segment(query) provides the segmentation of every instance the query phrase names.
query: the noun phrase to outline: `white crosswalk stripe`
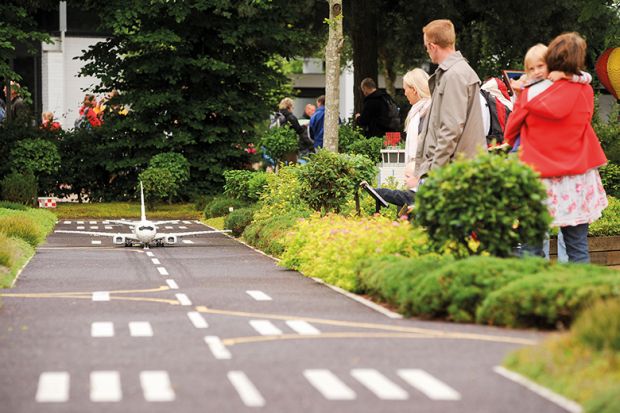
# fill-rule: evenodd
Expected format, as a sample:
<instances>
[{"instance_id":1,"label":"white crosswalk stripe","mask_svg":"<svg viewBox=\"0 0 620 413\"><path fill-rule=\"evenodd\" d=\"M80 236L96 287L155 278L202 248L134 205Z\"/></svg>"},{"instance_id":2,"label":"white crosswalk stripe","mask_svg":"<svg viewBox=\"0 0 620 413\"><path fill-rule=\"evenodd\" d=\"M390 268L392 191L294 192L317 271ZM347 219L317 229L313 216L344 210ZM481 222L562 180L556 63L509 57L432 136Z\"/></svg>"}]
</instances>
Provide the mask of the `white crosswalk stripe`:
<instances>
[{"instance_id":1,"label":"white crosswalk stripe","mask_svg":"<svg viewBox=\"0 0 620 413\"><path fill-rule=\"evenodd\" d=\"M43 403L50 402L64 402L68 401L69 397L70 377L68 372L45 372L40 375L36 394L35 398L37 402Z\"/></svg>"},{"instance_id":2,"label":"white crosswalk stripe","mask_svg":"<svg viewBox=\"0 0 620 413\"><path fill-rule=\"evenodd\" d=\"M90 400L94 402L119 402L122 398L121 383L119 373L116 371L93 371L90 375Z\"/></svg>"},{"instance_id":3,"label":"white crosswalk stripe","mask_svg":"<svg viewBox=\"0 0 620 413\"><path fill-rule=\"evenodd\" d=\"M386 400L405 400L409 397L407 392L376 370L372 369L353 369L350 374L363 385L381 399Z\"/></svg>"},{"instance_id":4,"label":"white crosswalk stripe","mask_svg":"<svg viewBox=\"0 0 620 413\"><path fill-rule=\"evenodd\" d=\"M271 297L262 291L258 290L247 290L246 293L252 297L254 299L258 301L271 301L272 299Z\"/></svg>"},{"instance_id":5,"label":"white crosswalk stripe","mask_svg":"<svg viewBox=\"0 0 620 413\"><path fill-rule=\"evenodd\" d=\"M140 374L140 381L144 397L146 401L160 402L175 401L175 394L171 384L167 371L142 371Z\"/></svg>"},{"instance_id":6,"label":"white crosswalk stripe","mask_svg":"<svg viewBox=\"0 0 620 413\"><path fill-rule=\"evenodd\" d=\"M260 407L265 405L265 401L263 397L252 382L249 379L246 374L240 371L230 371L227 375L229 380L232 384L245 405L249 407Z\"/></svg>"},{"instance_id":7,"label":"white crosswalk stripe","mask_svg":"<svg viewBox=\"0 0 620 413\"><path fill-rule=\"evenodd\" d=\"M302 335L317 335L322 333L319 330L309 323L303 320L287 320L286 323L289 327L299 334Z\"/></svg>"},{"instance_id":8,"label":"white crosswalk stripe","mask_svg":"<svg viewBox=\"0 0 620 413\"><path fill-rule=\"evenodd\" d=\"M282 331L274 325L271 321L267 320L250 320L250 324L259 334L267 336L268 335L281 335Z\"/></svg>"},{"instance_id":9,"label":"white crosswalk stripe","mask_svg":"<svg viewBox=\"0 0 620 413\"><path fill-rule=\"evenodd\" d=\"M318 369L311 369L307 370L304 370L303 375L310 383L314 387L328 400L352 400L356 398L356 393L336 376L328 370Z\"/></svg>"},{"instance_id":10,"label":"white crosswalk stripe","mask_svg":"<svg viewBox=\"0 0 620 413\"><path fill-rule=\"evenodd\" d=\"M449 386L423 370L417 369L402 369L397 371L398 375L409 384L424 394L431 399L436 400L460 400L460 394Z\"/></svg>"},{"instance_id":11,"label":"white crosswalk stripe","mask_svg":"<svg viewBox=\"0 0 620 413\"><path fill-rule=\"evenodd\" d=\"M91 325L91 337L97 337L95 338L106 337L114 337L114 324L111 322L92 322Z\"/></svg>"},{"instance_id":12,"label":"white crosswalk stripe","mask_svg":"<svg viewBox=\"0 0 620 413\"><path fill-rule=\"evenodd\" d=\"M137 322L130 322L129 325L130 335L133 337L153 337L153 331L150 322L141 322L135 321Z\"/></svg>"}]
</instances>

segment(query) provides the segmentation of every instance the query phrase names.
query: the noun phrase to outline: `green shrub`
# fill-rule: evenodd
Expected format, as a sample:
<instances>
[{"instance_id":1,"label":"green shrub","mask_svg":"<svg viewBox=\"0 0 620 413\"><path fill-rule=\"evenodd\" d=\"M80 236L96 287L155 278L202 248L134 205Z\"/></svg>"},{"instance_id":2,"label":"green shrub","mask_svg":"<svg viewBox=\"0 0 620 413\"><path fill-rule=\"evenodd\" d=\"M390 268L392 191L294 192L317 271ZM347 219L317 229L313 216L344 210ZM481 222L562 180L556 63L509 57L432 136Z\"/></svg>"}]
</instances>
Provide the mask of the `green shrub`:
<instances>
[{"instance_id":1,"label":"green shrub","mask_svg":"<svg viewBox=\"0 0 620 413\"><path fill-rule=\"evenodd\" d=\"M592 307L587 309L581 313L573 325L571 330L577 339L582 343L598 351L605 350L620 352L620 299L617 298L595 303Z\"/></svg>"},{"instance_id":2,"label":"green shrub","mask_svg":"<svg viewBox=\"0 0 620 413\"><path fill-rule=\"evenodd\" d=\"M417 256L427 242L425 235L419 230L413 230L407 221L394 222L382 217L364 217L356 219L347 218L339 215L328 215L322 218L315 214L309 219L299 221L292 232L285 252L279 264L303 272L306 276L317 277L329 283L351 291L359 291L360 287L356 274L356 266L359 260L376 256L398 254L409 257Z\"/></svg>"},{"instance_id":3,"label":"green shrub","mask_svg":"<svg viewBox=\"0 0 620 413\"><path fill-rule=\"evenodd\" d=\"M253 221L254 208L242 208L233 210L225 219L224 224L224 228L231 230L233 235L237 237L241 235L247 226Z\"/></svg>"},{"instance_id":4,"label":"green shrub","mask_svg":"<svg viewBox=\"0 0 620 413\"><path fill-rule=\"evenodd\" d=\"M615 163L609 162L608 164L600 168L601 179L607 195L612 196L617 198L620 197L620 165Z\"/></svg>"},{"instance_id":5,"label":"green shrub","mask_svg":"<svg viewBox=\"0 0 620 413\"><path fill-rule=\"evenodd\" d=\"M589 225L589 235L594 236L607 236L620 235L620 200L610 196L608 196L608 207L604 210L600 219Z\"/></svg>"},{"instance_id":6,"label":"green shrub","mask_svg":"<svg viewBox=\"0 0 620 413\"><path fill-rule=\"evenodd\" d=\"M399 312L408 315L414 314L413 307L412 293L415 289L420 278L441 268L454 260L449 256L441 256L434 254L428 254L413 258L398 256L381 256L360 261L357 266L356 271L362 291L385 302L397 308Z\"/></svg>"},{"instance_id":7,"label":"green shrub","mask_svg":"<svg viewBox=\"0 0 620 413\"><path fill-rule=\"evenodd\" d=\"M242 208L247 206L247 203L238 199L223 197L216 197L208 203L205 207L204 214L205 218L221 217L229 214L231 208L236 209Z\"/></svg>"},{"instance_id":8,"label":"green shrub","mask_svg":"<svg viewBox=\"0 0 620 413\"><path fill-rule=\"evenodd\" d=\"M281 127L277 128L272 128L267 130L260 140L260 144L266 152L276 163L276 164L283 160L284 156L292 152L297 153L298 149L298 137L295 131L288 127Z\"/></svg>"},{"instance_id":9,"label":"green shrub","mask_svg":"<svg viewBox=\"0 0 620 413\"><path fill-rule=\"evenodd\" d=\"M300 166L295 165L289 165L279 169L277 173L271 174L267 174L267 184L263 191L260 198L259 207L254 216L255 220L264 220L277 215L292 213L296 216L309 215L310 208L306 202L302 199L302 189L299 177Z\"/></svg>"},{"instance_id":10,"label":"green shrub","mask_svg":"<svg viewBox=\"0 0 620 413\"><path fill-rule=\"evenodd\" d=\"M363 155L367 156L375 164L381 162L381 150L383 146L383 138L377 137L373 137L367 138L360 139L350 144L345 152L347 153Z\"/></svg>"},{"instance_id":11,"label":"green shrub","mask_svg":"<svg viewBox=\"0 0 620 413\"><path fill-rule=\"evenodd\" d=\"M171 173L173 181L180 187L190 179L190 165L188 160L181 154L173 152L168 152L166 153L161 153L154 156L149 160L149 168L162 168L167 170Z\"/></svg>"},{"instance_id":12,"label":"green shrub","mask_svg":"<svg viewBox=\"0 0 620 413\"><path fill-rule=\"evenodd\" d=\"M529 326L537 326L546 328L555 327L560 324L565 326L569 325L580 311L595 301L620 296L620 278L616 270L590 265L563 265L559 264L551 267L545 271L520 278L489 294L482 303L477 312L477 322L514 327Z\"/></svg>"},{"instance_id":13,"label":"green shrub","mask_svg":"<svg viewBox=\"0 0 620 413\"><path fill-rule=\"evenodd\" d=\"M259 200L262 193L267 185L267 173L247 170L230 170L224 172L225 183L224 188L224 194L232 198L255 202Z\"/></svg>"},{"instance_id":14,"label":"green shrub","mask_svg":"<svg viewBox=\"0 0 620 413\"><path fill-rule=\"evenodd\" d=\"M33 205L35 200L37 197L37 182L36 178L32 172L21 173L13 172L0 181L2 199L5 200L26 205Z\"/></svg>"},{"instance_id":15,"label":"green shrub","mask_svg":"<svg viewBox=\"0 0 620 413\"><path fill-rule=\"evenodd\" d=\"M271 216L260 220L256 220L256 214L254 214L255 220L244 229L243 238L250 244L268 254L279 258L284 253L286 246L286 236L300 219L309 217L310 213L307 209L305 210L283 212L283 214Z\"/></svg>"},{"instance_id":16,"label":"green shrub","mask_svg":"<svg viewBox=\"0 0 620 413\"><path fill-rule=\"evenodd\" d=\"M23 211L28 210L28 207L22 204L8 201L0 201L0 208L4 209L19 210Z\"/></svg>"},{"instance_id":17,"label":"green shrub","mask_svg":"<svg viewBox=\"0 0 620 413\"><path fill-rule=\"evenodd\" d=\"M50 141L42 139L25 139L16 143L11 152L11 169L24 173L29 171L37 176L43 174L51 175L59 170L61 163L61 158L55 144Z\"/></svg>"},{"instance_id":18,"label":"green shrub","mask_svg":"<svg viewBox=\"0 0 620 413\"><path fill-rule=\"evenodd\" d=\"M15 215L0 216L0 233L2 233L9 237L14 237L22 239L35 248L44 238L44 234L42 230L31 217L21 214L13 214Z\"/></svg>"},{"instance_id":19,"label":"green shrub","mask_svg":"<svg viewBox=\"0 0 620 413\"><path fill-rule=\"evenodd\" d=\"M431 245L439 252L450 251L460 256L479 254L484 252L503 257L510 256L515 246L520 243L534 245L541 243L548 229L550 218L546 207L543 202L546 197L546 191L535 172L516 158L486 154L482 154L471 160L458 160L444 167L432 171L417 193L415 216L419 223L428 230Z\"/></svg>"},{"instance_id":20,"label":"green shrub","mask_svg":"<svg viewBox=\"0 0 620 413\"><path fill-rule=\"evenodd\" d=\"M361 128L355 125L353 118L349 121L339 126L338 133L338 148L340 153L348 153L350 147L356 143L361 141L366 140Z\"/></svg>"},{"instance_id":21,"label":"green shrub","mask_svg":"<svg viewBox=\"0 0 620 413\"><path fill-rule=\"evenodd\" d=\"M352 195L356 186L352 179L356 171L353 168L352 164L347 156L331 152L325 149L321 149L316 154L311 157L310 161L301 168L300 167L299 178L303 188L301 195L311 208L322 213L339 212L345 203L348 196Z\"/></svg>"},{"instance_id":22,"label":"green shrub","mask_svg":"<svg viewBox=\"0 0 620 413\"><path fill-rule=\"evenodd\" d=\"M620 164L620 105L615 103L607 120L603 120L598 114L593 117L592 124L597 136L606 155L608 160L616 164Z\"/></svg>"},{"instance_id":23,"label":"green shrub","mask_svg":"<svg viewBox=\"0 0 620 413\"><path fill-rule=\"evenodd\" d=\"M422 276L417 284L416 289L411 291L411 312L417 315L429 317L444 317L457 322L475 322L477 308L488 294L509 283L526 275L537 273L548 267L550 263L542 259L505 259L493 257L468 257L470 258L455 261Z\"/></svg>"},{"instance_id":24,"label":"green shrub","mask_svg":"<svg viewBox=\"0 0 620 413\"><path fill-rule=\"evenodd\" d=\"M155 199L160 200L167 198L170 199L176 191L178 186L173 177L173 174L168 169L162 168L149 167L141 173L140 172L139 178L143 185L146 199L151 204Z\"/></svg>"},{"instance_id":25,"label":"green shrub","mask_svg":"<svg viewBox=\"0 0 620 413\"><path fill-rule=\"evenodd\" d=\"M195 210L200 211L204 211L205 208L208 203L216 197L213 195L196 195L193 197L193 201Z\"/></svg>"}]
</instances>

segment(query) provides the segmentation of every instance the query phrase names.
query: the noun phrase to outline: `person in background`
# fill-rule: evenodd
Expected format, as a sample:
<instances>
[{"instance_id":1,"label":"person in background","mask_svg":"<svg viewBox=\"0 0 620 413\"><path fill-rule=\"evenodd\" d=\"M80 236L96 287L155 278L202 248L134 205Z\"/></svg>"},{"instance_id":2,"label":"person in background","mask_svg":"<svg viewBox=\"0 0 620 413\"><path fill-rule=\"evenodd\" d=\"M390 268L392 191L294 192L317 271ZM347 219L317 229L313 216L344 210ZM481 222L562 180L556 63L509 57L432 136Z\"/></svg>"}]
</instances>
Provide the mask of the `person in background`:
<instances>
[{"instance_id":1,"label":"person in background","mask_svg":"<svg viewBox=\"0 0 620 413\"><path fill-rule=\"evenodd\" d=\"M590 261L587 236L589 224L599 218L607 204L607 199L597 168L606 164L607 160L591 124L594 107L594 96L592 87L588 84L572 82L567 79L560 79L555 82L544 80L525 89L517 101L506 127L505 138L511 146L519 135L521 142L520 159L538 172L547 191L547 205L553 220L552 225L558 227L563 235L569 260L573 263L586 263ZM585 66L586 42L577 32L563 34L555 38L549 46L545 58L547 70L561 72L571 76L580 74L581 69ZM542 255L542 246L532 246L529 251L535 255Z\"/></svg>"},{"instance_id":2,"label":"person in background","mask_svg":"<svg viewBox=\"0 0 620 413\"><path fill-rule=\"evenodd\" d=\"M86 94L84 98L83 103L79 111L80 117L85 117L88 121L91 127L97 127L101 126L102 122L95 110L96 105L97 107L97 102L93 94Z\"/></svg>"},{"instance_id":3,"label":"person in background","mask_svg":"<svg viewBox=\"0 0 620 413\"><path fill-rule=\"evenodd\" d=\"M429 86L432 96L432 104L419 139L416 156L416 174L421 183L429 171L443 166L453 161L459 153L469 158L476 156L480 151L486 149L486 140L483 128L480 100L480 79L459 51L455 50L456 34L451 20L435 20L423 27L423 37L424 45L432 62L439 65L435 72L429 79Z\"/></svg>"},{"instance_id":4,"label":"person in background","mask_svg":"<svg viewBox=\"0 0 620 413\"><path fill-rule=\"evenodd\" d=\"M314 142L314 147L315 151L323 147L324 124L325 108L325 97L326 96L322 95L317 98L317 108L310 120L309 127L310 136Z\"/></svg>"},{"instance_id":5,"label":"person in background","mask_svg":"<svg viewBox=\"0 0 620 413\"><path fill-rule=\"evenodd\" d=\"M430 108L431 101L428 83L429 76L424 70L417 68L406 73L403 78L403 85L404 93L411 105L412 105L405 120L404 129L406 133L405 150L405 158L407 163L414 162L418 143L418 136L422 129L423 122Z\"/></svg>"},{"instance_id":6,"label":"person in background","mask_svg":"<svg viewBox=\"0 0 620 413\"><path fill-rule=\"evenodd\" d=\"M10 84L10 94L8 93L6 85L4 89L5 95L10 101L11 120L14 122L17 121L30 124L33 119L29 119L30 115L30 112L28 107L24 101L21 91L21 87L19 83L11 81Z\"/></svg>"},{"instance_id":7,"label":"person in background","mask_svg":"<svg viewBox=\"0 0 620 413\"><path fill-rule=\"evenodd\" d=\"M387 92L378 89L375 81L371 78L364 78L360 84L360 88L364 97L364 102L362 112L355 114L356 123L363 129L366 137L381 137L385 136L386 132L395 132L400 131L400 127L393 131L387 124L389 121L389 112L388 102L393 100Z\"/></svg>"},{"instance_id":8,"label":"person in background","mask_svg":"<svg viewBox=\"0 0 620 413\"><path fill-rule=\"evenodd\" d=\"M293 113L294 103L292 99L287 97L281 100L279 104L279 112L283 115L286 120L286 123L298 134L299 152L301 156L306 155L313 147L313 142L309 137L307 128L301 126L297 118Z\"/></svg>"},{"instance_id":9,"label":"person in background","mask_svg":"<svg viewBox=\"0 0 620 413\"><path fill-rule=\"evenodd\" d=\"M316 106L310 103L305 105L304 111L303 118L309 120L315 112L316 110Z\"/></svg>"},{"instance_id":10,"label":"person in background","mask_svg":"<svg viewBox=\"0 0 620 413\"><path fill-rule=\"evenodd\" d=\"M53 131L57 131L61 129L61 126L59 122L55 121L54 120L54 114L51 112L43 112L42 115L42 119L41 128L46 130Z\"/></svg>"}]
</instances>

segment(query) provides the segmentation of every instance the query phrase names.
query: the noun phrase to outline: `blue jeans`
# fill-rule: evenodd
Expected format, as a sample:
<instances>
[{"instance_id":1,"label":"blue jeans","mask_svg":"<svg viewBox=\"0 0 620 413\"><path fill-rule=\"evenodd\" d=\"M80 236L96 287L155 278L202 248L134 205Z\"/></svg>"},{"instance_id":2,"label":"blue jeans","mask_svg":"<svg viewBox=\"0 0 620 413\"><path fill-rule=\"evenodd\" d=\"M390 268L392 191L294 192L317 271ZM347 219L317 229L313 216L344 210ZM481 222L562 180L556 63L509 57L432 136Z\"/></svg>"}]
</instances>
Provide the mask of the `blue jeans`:
<instances>
[{"instance_id":1,"label":"blue jeans","mask_svg":"<svg viewBox=\"0 0 620 413\"><path fill-rule=\"evenodd\" d=\"M574 263L590 263L587 234L588 234L589 223L572 226L561 227L560 230L564 238L569 262Z\"/></svg>"}]
</instances>

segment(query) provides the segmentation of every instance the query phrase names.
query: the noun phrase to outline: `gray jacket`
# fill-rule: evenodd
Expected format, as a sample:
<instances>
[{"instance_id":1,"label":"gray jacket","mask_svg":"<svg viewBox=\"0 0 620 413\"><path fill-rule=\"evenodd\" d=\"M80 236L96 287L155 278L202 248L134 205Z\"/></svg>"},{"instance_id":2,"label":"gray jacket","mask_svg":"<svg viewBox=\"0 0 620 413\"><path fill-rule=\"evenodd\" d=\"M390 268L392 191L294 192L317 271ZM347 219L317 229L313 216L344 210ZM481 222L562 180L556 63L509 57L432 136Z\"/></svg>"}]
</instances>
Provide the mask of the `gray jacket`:
<instances>
[{"instance_id":1,"label":"gray jacket","mask_svg":"<svg viewBox=\"0 0 620 413\"><path fill-rule=\"evenodd\" d=\"M429 85L432 95L432 102L430 110L425 120L416 151L416 168L415 172L418 177L423 177L431 170L445 165L454 160L457 155L462 153L469 158L476 156L480 150L486 148L485 134L483 128L481 108L479 97L480 85L480 79L460 52L455 52L442 62L429 80Z\"/></svg>"}]
</instances>

